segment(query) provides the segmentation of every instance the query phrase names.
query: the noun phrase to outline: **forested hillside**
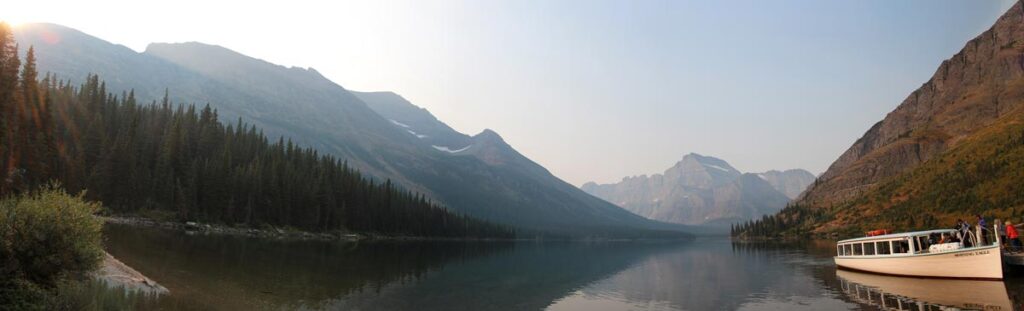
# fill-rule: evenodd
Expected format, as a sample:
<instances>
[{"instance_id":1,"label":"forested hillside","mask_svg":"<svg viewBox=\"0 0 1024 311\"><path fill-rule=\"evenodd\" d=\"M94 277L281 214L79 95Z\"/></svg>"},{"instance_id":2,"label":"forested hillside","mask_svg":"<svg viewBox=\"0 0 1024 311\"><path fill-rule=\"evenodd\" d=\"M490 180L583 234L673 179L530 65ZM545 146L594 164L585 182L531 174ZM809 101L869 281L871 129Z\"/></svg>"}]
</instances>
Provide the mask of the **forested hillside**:
<instances>
[{"instance_id":1,"label":"forested hillside","mask_svg":"<svg viewBox=\"0 0 1024 311\"><path fill-rule=\"evenodd\" d=\"M975 136L968 138L957 147L938 157L924 163L912 171L892 178L853 200L836 206L814 208L804 205L789 206L777 215L765 217L759 221L747 223L734 228L734 233L749 236L805 235L815 233L834 233L844 236L855 236L869 230L880 228L897 228L901 230L947 228L958 219L972 219L973 215L980 214L990 219L995 218L1020 222L1024 215L1024 126L1024 111L1018 111L999 120L998 124L982 130Z\"/></svg>"},{"instance_id":2,"label":"forested hillside","mask_svg":"<svg viewBox=\"0 0 1024 311\"><path fill-rule=\"evenodd\" d=\"M0 31L0 130L3 134L0 144L0 196L28 191L52 180L60 181L70 192L85 190L87 198L104 202L105 207L116 213L164 213L183 221L191 220L229 224L268 225L316 231L351 231L398 235L458 237L514 237L512 229L454 214L419 195L399 189L389 181L374 183L335 157L323 155L310 148L301 148L282 138L272 143L259 129L242 121L226 125L219 122L216 109L171 104L166 98L160 103L138 104L133 93L110 94L98 76L91 76L79 87L50 76L38 80L33 49L29 48L23 67L9 29L4 25Z\"/></svg>"},{"instance_id":3,"label":"forested hillside","mask_svg":"<svg viewBox=\"0 0 1024 311\"><path fill-rule=\"evenodd\" d=\"M134 90L139 102L160 102L167 88L172 102L210 104L224 120L232 122L239 117L265 131L269 137L290 137L297 146L308 147L347 161L349 167L378 182L389 180L404 189L421 193L452 211L472 217L515 227L520 235L536 235L578 238L686 237L685 227L648 220L594 197L563 181L542 166L523 155L494 131L486 130L472 137L453 130L428 112L397 96L367 96L356 94L312 69L281 66L219 46L195 42L175 44L153 43L140 53L71 28L50 24L22 24L14 32L22 46L35 45L41 71L59 74L61 78L81 82L92 72L106 79L109 90Z\"/></svg>"}]
</instances>

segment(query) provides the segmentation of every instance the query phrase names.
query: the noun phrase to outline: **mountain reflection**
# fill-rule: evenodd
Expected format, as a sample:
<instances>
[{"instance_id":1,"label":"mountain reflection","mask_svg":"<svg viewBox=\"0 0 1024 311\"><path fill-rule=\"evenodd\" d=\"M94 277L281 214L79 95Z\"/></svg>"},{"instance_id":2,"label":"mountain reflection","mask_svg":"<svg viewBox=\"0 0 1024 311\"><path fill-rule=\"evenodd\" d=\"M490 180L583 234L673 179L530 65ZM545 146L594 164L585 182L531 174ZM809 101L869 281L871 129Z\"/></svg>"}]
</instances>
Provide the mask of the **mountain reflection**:
<instances>
[{"instance_id":1,"label":"mountain reflection","mask_svg":"<svg viewBox=\"0 0 1024 311\"><path fill-rule=\"evenodd\" d=\"M105 229L107 250L114 256L170 289L172 294L159 298L158 305L167 309L227 310L274 309L413 310L530 310L541 309L585 286L633 266L651 256L685 247L686 243L618 243L548 242L544 243L464 242L394 242L350 243L311 241L276 241L241 237L208 235L191 236L179 231L109 225Z\"/></svg>"},{"instance_id":2,"label":"mountain reflection","mask_svg":"<svg viewBox=\"0 0 1024 311\"><path fill-rule=\"evenodd\" d=\"M723 310L749 309L753 310L777 308L780 303L796 303L796 306L786 306L787 310L808 306L812 309L847 309L851 307L848 303L830 298L830 294L824 282L814 274L814 268L828 264L822 258L806 256L806 251L794 252L792 248L751 245L734 245L726 241L716 240L705 240L649 257L630 268L580 290L575 293L556 302L548 309L555 310Z\"/></svg>"},{"instance_id":3,"label":"mountain reflection","mask_svg":"<svg viewBox=\"0 0 1024 311\"><path fill-rule=\"evenodd\" d=\"M353 309L360 310L538 310L584 286L607 277L634 265L644 259L686 245L669 243L550 243L517 243L512 250L491 256L481 257L452 264L413 283L396 283L390 284L378 292L353 294L316 307L343 310Z\"/></svg>"},{"instance_id":4,"label":"mountain reflection","mask_svg":"<svg viewBox=\"0 0 1024 311\"><path fill-rule=\"evenodd\" d=\"M351 243L312 241L278 241L232 236L190 236L183 232L159 229L106 225L105 231L107 251L127 264L170 289L172 294L159 300L159 304L167 309L229 310L277 309L325 300L353 293L378 291L392 284L410 283L422 278L450 263L510 251L512 243L432 242L395 242Z\"/></svg>"},{"instance_id":5,"label":"mountain reflection","mask_svg":"<svg viewBox=\"0 0 1024 311\"><path fill-rule=\"evenodd\" d=\"M961 309L1011 310L1011 300L1024 292L1024 282L1017 276L1001 282L923 280L866 275L836 270L831 258L833 243L812 241L796 244L759 244L731 243L726 239L700 239L685 243L483 242L404 242L386 241L355 243L307 241L281 241L223 236L189 236L182 232L108 225L106 247L111 254L172 290L170 295L161 297L153 309L238 310L534 310L826 310L875 309L902 310Z\"/></svg>"}]
</instances>

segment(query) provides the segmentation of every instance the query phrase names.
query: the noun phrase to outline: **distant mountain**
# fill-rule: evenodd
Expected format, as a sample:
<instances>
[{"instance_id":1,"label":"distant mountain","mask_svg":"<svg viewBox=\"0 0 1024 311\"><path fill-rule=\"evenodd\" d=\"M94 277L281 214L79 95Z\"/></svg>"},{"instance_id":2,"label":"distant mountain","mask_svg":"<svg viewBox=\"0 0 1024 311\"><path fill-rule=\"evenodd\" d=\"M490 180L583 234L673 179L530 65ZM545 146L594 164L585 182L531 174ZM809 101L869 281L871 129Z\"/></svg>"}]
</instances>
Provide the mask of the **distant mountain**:
<instances>
[{"instance_id":1,"label":"distant mountain","mask_svg":"<svg viewBox=\"0 0 1024 311\"><path fill-rule=\"evenodd\" d=\"M108 82L106 90L117 93L133 89L140 100L159 100L167 90L174 102L210 103L227 123L241 118L265 130L269 137L284 136L303 146L309 146L344 159L352 166L380 180L389 179L410 190L421 192L455 210L477 217L515 226L527 232L574 236L646 236L676 233L681 227L647 220L589 195L551 175L547 170L519 154L496 133L489 130L472 137L454 131L423 110L413 106L396 95L385 93L353 93L325 78L313 69L289 68L246 56L222 47L200 43L152 44L142 54L71 29L50 23L19 26L14 36L24 46L35 45L40 72L56 73L60 78L83 81L88 73L95 73Z\"/></svg>"},{"instance_id":2,"label":"distant mountain","mask_svg":"<svg viewBox=\"0 0 1024 311\"><path fill-rule=\"evenodd\" d=\"M751 230L741 230L740 235L761 235L827 233L859 234L867 228L894 228L900 230L919 228L947 227L958 218L971 219L973 214L982 214L988 217L1020 217L1024 202L1024 8L1019 1L989 29L967 43L963 49L940 65L930 80L914 91L882 120L874 125L830 166L791 208L787 208L769 224L760 224Z\"/></svg>"},{"instance_id":3,"label":"distant mountain","mask_svg":"<svg viewBox=\"0 0 1024 311\"><path fill-rule=\"evenodd\" d=\"M814 182L815 176L811 173L802 169L789 169L791 170L781 171L773 170L757 174L760 177L768 182L775 189L781 192L791 199L795 199Z\"/></svg>"},{"instance_id":4,"label":"distant mountain","mask_svg":"<svg viewBox=\"0 0 1024 311\"><path fill-rule=\"evenodd\" d=\"M691 225L713 224L726 225L730 223L748 220L777 212L785 206L789 200L785 192L798 193L810 182L805 177L811 173L801 170L791 170L784 172L773 171L760 174L741 173L723 160L691 153L663 173L650 176L625 177L620 183L600 185L592 182L581 186L584 191L618 205L634 213L655 220Z\"/></svg>"}]
</instances>

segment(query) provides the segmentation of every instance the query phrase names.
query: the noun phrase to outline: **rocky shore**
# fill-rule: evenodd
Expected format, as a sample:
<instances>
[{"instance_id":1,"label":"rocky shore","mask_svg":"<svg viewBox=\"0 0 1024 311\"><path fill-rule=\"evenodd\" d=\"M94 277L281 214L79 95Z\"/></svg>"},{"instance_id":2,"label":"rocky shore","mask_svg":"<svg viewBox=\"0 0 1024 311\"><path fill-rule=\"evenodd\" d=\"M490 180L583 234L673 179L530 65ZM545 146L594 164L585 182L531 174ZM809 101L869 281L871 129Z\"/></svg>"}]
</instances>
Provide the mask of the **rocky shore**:
<instances>
[{"instance_id":1,"label":"rocky shore","mask_svg":"<svg viewBox=\"0 0 1024 311\"><path fill-rule=\"evenodd\" d=\"M94 273L94 277L102 281L112 287L122 287L127 290L132 291L137 291L149 294L153 294L162 295L169 294L169 290L137 271L118 260L108 253L104 253L104 258L101 267Z\"/></svg>"},{"instance_id":2,"label":"rocky shore","mask_svg":"<svg viewBox=\"0 0 1024 311\"><path fill-rule=\"evenodd\" d=\"M140 217L118 216L99 216L107 223L146 227L150 227L184 231L190 234L215 235L231 235L273 239L292 240L350 241L373 240L412 241L479 241L483 242L492 241L525 241L534 239L512 239L440 237L394 236L373 234L336 232L326 233L317 233L291 229L276 228L264 229L245 227L235 227L222 225L193 222L183 222L161 221Z\"/></svg>"},{"instance_id":3,"label":"rocky shore","mask_svg":"<svg viewBox=\"0 0 1024 311\"><path fill-rule=\"evenodd\" d=\"M240 227L233 227L221 225L207 224L192 222L180 222L160 221L138 217L109 217L101 217L105 222L110 223L135 226L150 227L178 230L198 234L216 234L246 236L265 238L282 239L313 240L323 240L328 241L332 240L353 241L363 240L367 236L356 234L332 233L316 233L293 230L287 230L279 228L263 229Z\"/></svg>"}]
</instances>

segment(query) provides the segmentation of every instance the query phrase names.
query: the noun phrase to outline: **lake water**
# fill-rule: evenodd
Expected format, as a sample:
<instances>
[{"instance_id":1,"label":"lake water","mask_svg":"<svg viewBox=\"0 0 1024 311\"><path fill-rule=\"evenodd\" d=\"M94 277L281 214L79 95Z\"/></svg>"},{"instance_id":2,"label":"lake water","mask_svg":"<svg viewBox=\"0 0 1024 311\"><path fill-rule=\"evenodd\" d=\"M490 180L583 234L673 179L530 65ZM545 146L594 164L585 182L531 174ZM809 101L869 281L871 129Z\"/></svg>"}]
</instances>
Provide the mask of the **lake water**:
<instances>
[{"instance_id":1,"label":"lake water","mask_svg":"<svg viewBox=\"0 0 1024 311\"><path fill-rule=\"evenodd\" d=\"M937 310L944 308L1010 310L1024 302L1024 278L1013 276L1004 282L924 280L867 275L836 270L831 258L834 247L826 240L793 245L734 244L724 238L667 243L497 242L365 242L277 241L231 236L191 235L178 231L110 225L105 228L107 250L120 260L167 287L172 293L158 300L162 309L206 310L279 310L304 309L321 310L779 310L874 310L878 309Z\"/></svg>"}]
</instances>

